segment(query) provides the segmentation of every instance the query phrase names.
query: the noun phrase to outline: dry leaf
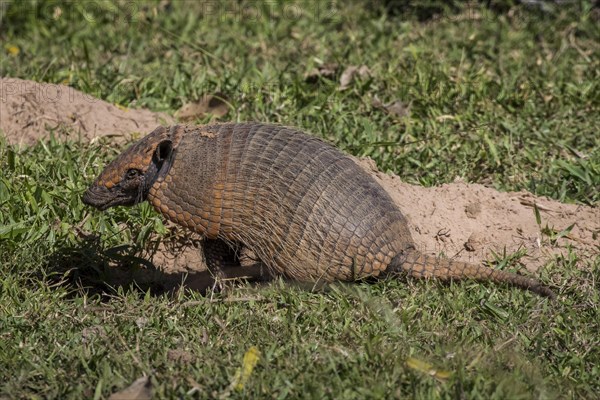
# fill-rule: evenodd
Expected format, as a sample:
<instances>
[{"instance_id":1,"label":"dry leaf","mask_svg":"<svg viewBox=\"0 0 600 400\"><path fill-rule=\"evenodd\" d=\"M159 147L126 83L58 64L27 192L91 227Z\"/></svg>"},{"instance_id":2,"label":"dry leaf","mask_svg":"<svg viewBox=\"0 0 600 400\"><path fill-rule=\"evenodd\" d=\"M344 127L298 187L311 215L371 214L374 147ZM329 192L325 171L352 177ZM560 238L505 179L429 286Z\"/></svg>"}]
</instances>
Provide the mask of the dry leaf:
<instances>
[{"instance_id":1,"label":"dry leaf","mask_svg":"<svg viewBox=\"0 0 600 400\"><path fill-rule=\"evenodd\" d=\"M231 383L230 387L231 387L238 391L242 390L249 379L252 372L254 368L258 362L260 358L260 352L257 347L251 346L248 350L244 355L242 365L237 371Z\"/></svg>"},{"instance_id":2,"label":"dry leaf","mask_svg":"<svg viewBox=\"0 0 600 400\"><path fill-rule=\"evenodd\" d=\"M431 376L437 379L442 381L448 379L452 374L448 371L438 370L434 369L432 365L424 361L420 360L411 357L407 359L406 364L409 368L413 369Z\"/></svg>"},{"instance_id":3,"label":"dry leaf","mask_svg":"<svg viewBox=\"0 0 600 400\"><path fill-rule=\"evenodd\" d=\"M395 101L386 105L384 105L385 110L392 116L401 117L409 115L410 111L410 105L407 105L400 101L401 100L397 100Z\"/></svg>"},{"instance_id":4,"label":"dry leaf","mask_svg":"<svg viewBox=\"0 0 600 400\"><path fill-rule=\"evenodd\" d=\"M441 122L448 120L455 120L456 118L455 116L451 115L450 115L444 114L446 115L441 115L437 117L436 116L436 121Z\"/></svg>"},{"instance_id":5,"label":"dry leaf","mask_svg":"<svg viewBox=\"0 0 600 400\"><path fill-rule=\"evenodd\" d=\"M392 116L401 117L409 115L411 107L410 104L406 104L399 100L395 100L384 105L379 98L375 95L372 101L373 107L383 109Z\"/></svg>"},{"instance_id":6,"label":"dry leaf","mask_svg":"<svg viewBox=\"0 0 600 400\"><path fill-rule=\"evenodd\" d=\"M225 116L229 110L229 106L227 102L227 98L222 94L218 93L216 94L203 96L200 100L193 102L184 104L176 113L175 116L181 121L190 121L211 115L217 118Z\"/></svg>"},{"instance_id":7,"label":"dry leaf","mask_svg":"<svg viewBox=\"0 0 600 400\"><path fill-rule=\"evenodd\" d=\"M364 77L362 76L371 75L371 71L370 70L366 65L363 65L359 67L358 72L359 76Z\"/></svg>"},{"instance_id":8,"label":"dry leaf","mask_svg":"<svg viewBox=\"0 0 600 400\"><path fill-rule=\"evenodd\" d=\"M20 52L20 48L14 45L5 45L5 48L8 53L12 56L17 56Z\"/></svg>"},{"instance_id":9,"label":"dry leaf","mask_svg":"<svg viewBox=\"0 0 600 400\"><path fill-rule=\"evenodd\" d=\"M357 75L360 77L364 77L370 75L371 75L371 71L365 64L359 67L355 66L350 66L345 69L340 78L340 85L339 89L342 90L346 89Z\"/></svg>"},{"instance_id":10,"label":"dry leaf","mask_svg":"<svg viewBox=\"0 0 600 400\"><path fill-rule=\"evenodd\" d=\"M339 68L339 65L335 63L326 63L312 69L304 75L305 82L310 83L316 83L320 77L330 79L334 78Z\"/></svg>"},{"instance_id":11,"label":"dry leaf","mask_svg":"<svg viewBox=\"0 0 600 400\"><path fill-rule=\"evenodd\" d=\"M133 382L130 386L118 392L112 394L108 399L111 400L151 400L153 395L152 384L149 376L145 376L147 377L142 377Z\"/></svg>"}]
</instances>

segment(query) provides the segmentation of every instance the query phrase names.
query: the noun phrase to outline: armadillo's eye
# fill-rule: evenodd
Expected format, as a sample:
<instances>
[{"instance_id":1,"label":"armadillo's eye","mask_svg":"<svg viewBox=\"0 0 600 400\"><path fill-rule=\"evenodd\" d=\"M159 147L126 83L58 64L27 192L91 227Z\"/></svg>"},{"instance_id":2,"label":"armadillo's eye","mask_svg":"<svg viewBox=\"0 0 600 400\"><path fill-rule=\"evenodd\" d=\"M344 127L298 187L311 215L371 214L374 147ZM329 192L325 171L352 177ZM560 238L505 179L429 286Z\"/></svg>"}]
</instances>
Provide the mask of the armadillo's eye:
<instances>
[{"instance_id":1,"label":"armadillo's eye","mask_svg":"<svg viewBox=\"0 0 600 400\"><path fill-rule=\"evenodd\" d=\"M136 178L141 175L141 171L137 169L129 169L126 173L126 178L128 179L132 179Z\"/></svg>"}]
</instances>

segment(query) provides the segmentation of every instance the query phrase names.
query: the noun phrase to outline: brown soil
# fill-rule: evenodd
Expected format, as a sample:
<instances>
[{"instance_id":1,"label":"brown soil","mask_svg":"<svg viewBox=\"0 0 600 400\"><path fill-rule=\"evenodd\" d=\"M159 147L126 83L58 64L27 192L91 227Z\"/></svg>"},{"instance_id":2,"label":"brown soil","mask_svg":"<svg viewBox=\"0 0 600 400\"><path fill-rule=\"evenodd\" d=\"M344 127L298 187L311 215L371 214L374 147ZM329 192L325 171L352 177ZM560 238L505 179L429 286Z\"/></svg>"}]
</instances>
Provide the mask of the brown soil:
<instances>
[{"instance_id":1,"label":"brown soil","mask_svg":"<svg viewBox=\"0 0 600 400\"><path fill-rule=\"evenodd\" d=\"M600 254L600 208L565 204L547 198L535 196L527 192L502 192L477 184L470 184L460 181L432 188L404 184L398 176L385 174L378 171L373 161L365 159L356 161L380 182L407 216L417 246L421 251L432 254L443 253L446 257L475 262L493 259L493 252L502 254L524 249L528 252L522 260L532 273L559 254L566 254L569 247L575 249L585 268L587 260ZM48 135L48 130L63 127L88 139L111 134L127 135L133 132L149 132L161 123L166 124L173 123L170 117L145 110L124 110L64 86L41 84L14 79L0 79L2 94L0 114L0 127L11 143L29 144ZM171 274L174 278L184 273L204 270L204 264L195 243L188 240L186 245L161 244L158 251L148 257L156 265L158 274ZM572 225L570 233L554 242L541 228L548 227L558 232ZM542 222L538 227L534 211L534 203L540 211Z\"/></svg>"}]
</instances>

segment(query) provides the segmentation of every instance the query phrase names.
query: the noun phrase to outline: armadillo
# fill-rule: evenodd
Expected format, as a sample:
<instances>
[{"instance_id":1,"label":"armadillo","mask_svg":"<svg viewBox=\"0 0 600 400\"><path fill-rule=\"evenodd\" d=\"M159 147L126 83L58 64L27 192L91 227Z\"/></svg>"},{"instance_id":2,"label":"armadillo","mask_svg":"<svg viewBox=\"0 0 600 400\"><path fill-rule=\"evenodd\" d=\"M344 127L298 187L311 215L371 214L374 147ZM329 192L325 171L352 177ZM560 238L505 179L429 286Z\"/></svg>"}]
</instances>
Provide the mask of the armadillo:
<instances>
[{"instance_id":1,"label":"armadillo","mask_svg":"<svg viewBox=\"0 0 600 400\"><path fill-rule=\"evenodd\" d=\"M555 294L536 279L484 266L425 255L418 251L411 236L407 219L382 186L349 157L330 144L294 128L260 123L226 123L201 126L183 126L159 127L133 145L109 164L84 194L83 202L102 210L119 205L132 205L148 200L156 210L166 218L201 235L204 239L204 253L210 268L225 268L233 263L225 254L228 249L249 249L274 274L301 281L352 281L368 278L379 278L399 272L415 277L431 277L447 280L470 278L476 280L510 284L552 298Z\"/></svg>"}]
</instances>

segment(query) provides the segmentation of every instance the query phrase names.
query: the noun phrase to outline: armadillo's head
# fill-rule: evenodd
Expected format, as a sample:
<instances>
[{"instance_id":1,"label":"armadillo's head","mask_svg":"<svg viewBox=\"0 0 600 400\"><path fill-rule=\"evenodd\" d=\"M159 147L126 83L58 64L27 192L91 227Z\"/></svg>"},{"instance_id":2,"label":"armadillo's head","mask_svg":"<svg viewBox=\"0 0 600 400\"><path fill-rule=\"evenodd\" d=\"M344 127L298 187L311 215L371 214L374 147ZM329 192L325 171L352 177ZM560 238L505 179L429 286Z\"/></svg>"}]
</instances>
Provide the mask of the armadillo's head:
<instances>
[{"instance_id":1,"label":"armadillo's head","mask_svg":"<svg viewBox=\"0 0 600 400\"><path fill-rule=\"evenodd\" d=\"M173 146L169 131L163 127L159 127L142 139L133 145L107 166L85 193L83 197L83 202L102 210L119 205L133 205L145 201L152 185L160 176L164 176L168 171L172 162Z\"/></svg>"}]
</instances>

